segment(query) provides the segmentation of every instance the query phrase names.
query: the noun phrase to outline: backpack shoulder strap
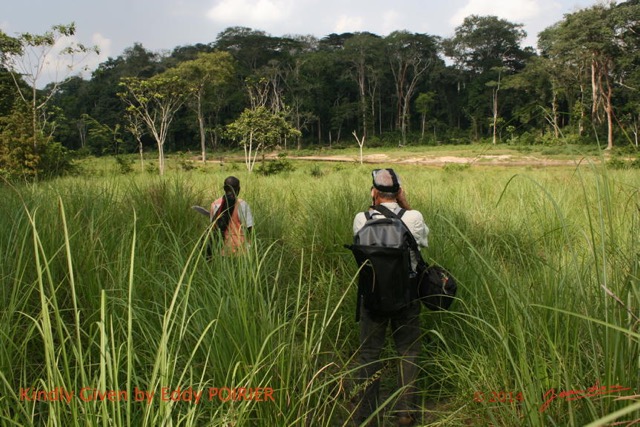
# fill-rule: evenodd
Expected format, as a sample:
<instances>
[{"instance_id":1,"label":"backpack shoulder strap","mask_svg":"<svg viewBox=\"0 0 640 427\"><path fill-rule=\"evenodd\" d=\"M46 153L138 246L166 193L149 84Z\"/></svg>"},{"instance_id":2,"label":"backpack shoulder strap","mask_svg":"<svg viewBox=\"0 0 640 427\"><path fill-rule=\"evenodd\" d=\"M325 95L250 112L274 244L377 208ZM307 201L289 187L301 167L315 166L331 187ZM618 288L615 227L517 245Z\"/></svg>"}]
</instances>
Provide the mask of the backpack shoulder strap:
<instances>
[{"instance_id":1,"label":"backpack shoulder strap","mask_svg":"<svg viewBox=\"0 0 640 427\"><path fill-rule=\"evenodd\" d=\"M404 222L401 219L400 221L406 230L409 238L409 242L411 249L415 252L418 262L427 265L422 256L415 238L412 233ZM385 206L381 205L371 207L388 218L394 218L399 219L403 216L406 211L405 209L401 209L398 214L395 213L389 209Z\"/></svg>"},{"instance_id":2,"label":"backpack shoulder strap","mask_svg":"<svg viewBox=\"0 0 640 427\"><path fill-rule=\"evenodd\" d=\"M383 205L375 205L370 208L378 212L388 218L398 218L398 219L402 217L406 211L405 209L401 209L397 214L385 206Z\"/></svg>"}]
</instances>

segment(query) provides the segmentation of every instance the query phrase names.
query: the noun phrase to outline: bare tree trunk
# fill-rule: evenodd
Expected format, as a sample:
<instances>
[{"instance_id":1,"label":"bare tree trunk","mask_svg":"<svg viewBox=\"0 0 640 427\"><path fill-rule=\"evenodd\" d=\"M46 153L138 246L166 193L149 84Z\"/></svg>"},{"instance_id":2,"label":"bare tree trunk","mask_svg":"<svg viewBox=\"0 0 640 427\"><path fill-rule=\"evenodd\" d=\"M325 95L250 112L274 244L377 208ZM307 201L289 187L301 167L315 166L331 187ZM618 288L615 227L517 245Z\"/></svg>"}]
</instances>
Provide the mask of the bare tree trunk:
<instances>
[{"instance_id":1,"label":"bare tree trunk","mask_svg":"<svg viewBox=\"0 0 640 427\"><path fill-rule=\"evenodd\" d=\"M584 133L584 124L586 116L586 114L584 106L584 92L585 92L583 84L580 84L580 116L578 128L578 132L580 137L582 137Z\"/></svg>"},{"instance_id":2,"label":"bare tree trunk","mask_svg":"<svg viewBox=\"0 0 640 427\"><path fill-rule=\"evenodd\" d=\"M357 142L359 147L360 157L360 163L362 166L363 162L363 148L365 140L365 135L363 135L361 139L359 138L358 137L356 131L353 131L352 133L355 138Z\"/></svg>"},{"instance_id":3,"label":"bare tree trunk","mask_svg":"<svg viewBox=\"0 0 640 427\"><path fill-rule=\"evenodd\" d=\"M79 120L76 124L79 132L79 136L81 145L81 148L84 148L86 144L87 136L87 128L86 124L83 120Z\"/></svg>"},{"instance_id":4,"label":"bare tree trunk","mask_svg":"<svg viewBox=\"0 0 640 427\"><path fill-rule=\"evenodd\" d=\"M144 163L143 150L143 146L142 141L140 137L136 137L136 138L138 142L138 146L140 155L141 165L141 171L144 171Z\"/></svg>"},{"instance_id":5,"label":"bare tree trunk","mask_svg":"<svg viewBox=\"0 0 640 427\"><path fill-rule=\"evenodd\" d=\"M379 135L382 135L383 131L382 132L383 127L382 120L382 114L381 101L381 97L378 97L378 112L379 118L378 116L379 130Z\"/></svg>"},{"instance_id":6,"label":"bare tree trunk","mask_svg":"<svg viewBox=\"0 0 640 427\"><path fill-rule=\"evenodd\" d=\"M598 102L599 95L597 81L597 63L594 57L591 62L591 74L592 96L592 105L591 112L592 120L596 120L597 116Z\"/></svg>"},{"instance_id":7,"label":"bare tree trunk","mask_svg":"<svg viewBox=\"0 0 640 427\"><path fill-rule=\"evenodd\" d=\"M32 87L32 93L33 91L32 98L32 118L33 140L33 144L34 150L37 150L37 138L38 134L37 121L37 107L36 100L37 95L35 82Z\"/></svg>"},{"instance_id":8,"label":"bare tree trunk","mask_svg":"<svg viewBox=\"0 0 640 427\"><path fill-rule=\"evenodd\" d=\"M607 150L611 150L613 147L613 117L612 94L612 88L608 81L607 83L607 91L605 97L606 107L607 123L608 127ZM608 75L606 79L608 80Z\"/></svg>"},{"instance_id":9,"label":"bare tree trunk","mask_svg":"<svg viewBox=\"0 0 640 427\"><path fill-rule=\"evenodd\" d=\"M502 72L501 69L498 73L498 80L496 85L493 91L493 107L492 105L493 111L493 145L497 145L497 135L498 113L498 96L500 88L501 82L501 74Z\"/></svg>"},{"instance_id":10,"label":"bare tree trunk","mask_svg":"<svg viewBox=\"0 0 640 427\"><path fill-rule=\"evenodd\" d=\"M165 168L164 150L163 148L164 144L164 140L163 142L158 142L159 160L159 172L160 176L163 176Z\"/></svg>"},{"instance_id":11,"label":"bare tree trunk","mask_svg":"<svg viewBox=\"0 0 640 427\"><path fill-rule=\"evenodd\" d=\"M553 125L555 138L558 139L559 137L558 116L558 111L557 92L554 86L553 90L552 107L552 123Z\"/></svg>"},{"instance_id":12,"label":"bare tree trunk","mask_svg":"<svg viewBox=\"0 0 640 427\"><path fill-rule=\"evenodd\" d=\"M366 136L367 130L367 107L366 103L365 80L365 74L364 70L360 71L359 69L358 76L358 84L359 88L361 117L362 123L363 135Z\"/></svg>"},{"instance_id":13,"label":"bare tree trunk","mask_svg":"<svg viewBox=\"0 0 640 427\"><path fill-rule=\"evenodd\" d=\"M247 167L248 172L252 172L251 163L252 149L253 135L253 131L250 131L249 136L249 141L247 146L247 143L243 144L243 147L245 155L245 163Z\"/></svg>"},{"instance_id":14,"label":"bare tree trunk","mask_svg":"<svg viewBox=\"0 0 640 427\"><path fill-rule=\"evenodd\" d=\"M372 78L370 78L369 84L369 88L370 106L371 110L370 114L371 120L371 130L373 135L375 135L376 129L376 107L375 109L377 90L377 79L375 76Z\"/></svg>"},{"instance_id":15,"label":"bare tree trunk","mask_svg":"<svg viewBox=\"0 0 640 427\"><path fill-rule=\"evenodd\" d=\"M202 162L206 164L206 141L205 126L203 114L200 100L198 100L197 112L198 118L200 136L201 148L201 156Z\"/></svg>"},{"instance_id":16,"label":"bare tree trunk","mask_svg":"<svg viewBox=\"0 0 640 427\"><path fill-rule=\"evenodd\" d=\"M498 110L498 88L496 88L493 92L493 141L493 145L497 145L497 132Z\"/></svg>"}]
</instances>

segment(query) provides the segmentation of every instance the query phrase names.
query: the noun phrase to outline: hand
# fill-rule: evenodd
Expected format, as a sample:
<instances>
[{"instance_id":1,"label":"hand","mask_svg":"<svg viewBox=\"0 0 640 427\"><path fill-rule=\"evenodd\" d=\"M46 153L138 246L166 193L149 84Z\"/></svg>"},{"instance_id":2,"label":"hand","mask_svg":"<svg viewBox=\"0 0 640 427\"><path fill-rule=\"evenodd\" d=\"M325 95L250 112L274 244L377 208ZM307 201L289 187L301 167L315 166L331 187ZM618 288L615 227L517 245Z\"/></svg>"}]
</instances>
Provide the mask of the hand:
<instances>
[{"instance_id":1,"label":"hand","mask_svg":"<svg viewBox=\"0 0 640 427\"><path fill-rule=\"evenodd\" d=\"M397 196L397 202L400 207L407 210L410 210L411 208L407 200L406 201L406 196L404 191L401 187L400 189Z\"/></svg>"}]
</instances>

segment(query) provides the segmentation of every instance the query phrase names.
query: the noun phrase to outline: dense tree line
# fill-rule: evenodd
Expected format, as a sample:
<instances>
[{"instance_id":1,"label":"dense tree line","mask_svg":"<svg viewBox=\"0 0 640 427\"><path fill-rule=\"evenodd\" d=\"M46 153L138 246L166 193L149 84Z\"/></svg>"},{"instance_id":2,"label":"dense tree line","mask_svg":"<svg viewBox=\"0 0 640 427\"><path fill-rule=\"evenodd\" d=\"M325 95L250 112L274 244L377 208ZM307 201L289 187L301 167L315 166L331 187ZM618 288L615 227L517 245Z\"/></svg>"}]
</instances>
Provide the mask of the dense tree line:
<instances>
[{"instance_id":1,"label":"dense tree line","mask_svg":"<svg viewBox=\"0 0 640 427\"><path fill-rule=\"evenodd\" d=\"M384 37L368 32L333 34L320 38L299 35L276 37L255 29L234 27L222 31L212 43L176 47L169 53L159 54L136 44L98 66L88 81L75 76L33 92L36 98L20 103L34 82L17 73L15 58L34 39L10 37L0 33L0 132L2 169L18 140L35 142L44 135L68 149L101 155L131 152L149 146L171 150L206 152L205 148L246 144L251 126L238 128L238 120L264 110L278 120L284 119L292 128L269 138L269 144L290 147L355 144L354 137L367 140L367 144L443 144L486 140L494 143L531 144L564 141L587 143L606 140L608 145L637 145L640 122L640 0L631 0L618 4L600 4L565 15L563 19L539 34L537 50L521 46L526 35L521 25L491 16L468 16L448 40L434 35L396 31ZM149 105L149 99L166 100L168 96L180 97L170 115L158 122L163 105ZM20 133L20 121L31 122L31 132Z\"/></svg>"}]
</instances>

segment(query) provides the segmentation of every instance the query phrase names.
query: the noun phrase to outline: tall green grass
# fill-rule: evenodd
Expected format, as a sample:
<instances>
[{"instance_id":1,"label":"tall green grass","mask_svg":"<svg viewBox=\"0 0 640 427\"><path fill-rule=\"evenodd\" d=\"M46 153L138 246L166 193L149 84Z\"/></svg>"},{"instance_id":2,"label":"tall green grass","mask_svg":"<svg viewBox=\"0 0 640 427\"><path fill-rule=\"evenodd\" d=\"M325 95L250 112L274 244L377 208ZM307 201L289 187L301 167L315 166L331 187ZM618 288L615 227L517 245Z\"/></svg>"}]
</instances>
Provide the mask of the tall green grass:
<instances>
[{"instance_id":1,"label":"tall green grass","mask_svg":"<svg viewBox=\"0 0 640 427\"><path fill-rule=\"evenodd\" d=\"M0 235L2 289L0 293L0 420L6 425L101 425L330 426L348 424L357 388L352 379L357 368L357 326L354 321L356 265L342 245L350 241L352 217L369 204L370 168L322 164L275 176L251 176L227 166L215 170L174 173L162 179L141 175L68 178L36 186L1 188ZM420 383L423 425L583 425L613 413L608 422L640 419L637 400L616 398L640 393L640 314L639 177L631 171L614 171L585 165L575 169L532 170L468 169L459 171L405 166L398 167L413 207L422 211L432 232L425 257L450 269L459 281L459 298L451 312L423 312L424 342ZM242 182L241 196L250 202L256 221L256 238L245 256L204 258L203 244L208 220L189 209L194 203L206 206L219 195L223 178L234 173ZM206 394L210 387L272 387L274 401L208 401ZM545 393L587 389L597 383L602 386L622 385L632 390L576 400L555 399L541 412ZM57 387L77 393L70 403L21 400L20 388L53 390ZM389 362L383 377L384 414L390 413L394 398L394 353L390 345L383 355ZM163 388L205 390L201 403L163 401L159 396ZM119 401L83 401L76 396L83 389L126 391L129 399ZM490 402L493 392L522 394L523 401ZM134 389L156 392L150 404L134 401Z\"/></svg>"}]
</instances>

